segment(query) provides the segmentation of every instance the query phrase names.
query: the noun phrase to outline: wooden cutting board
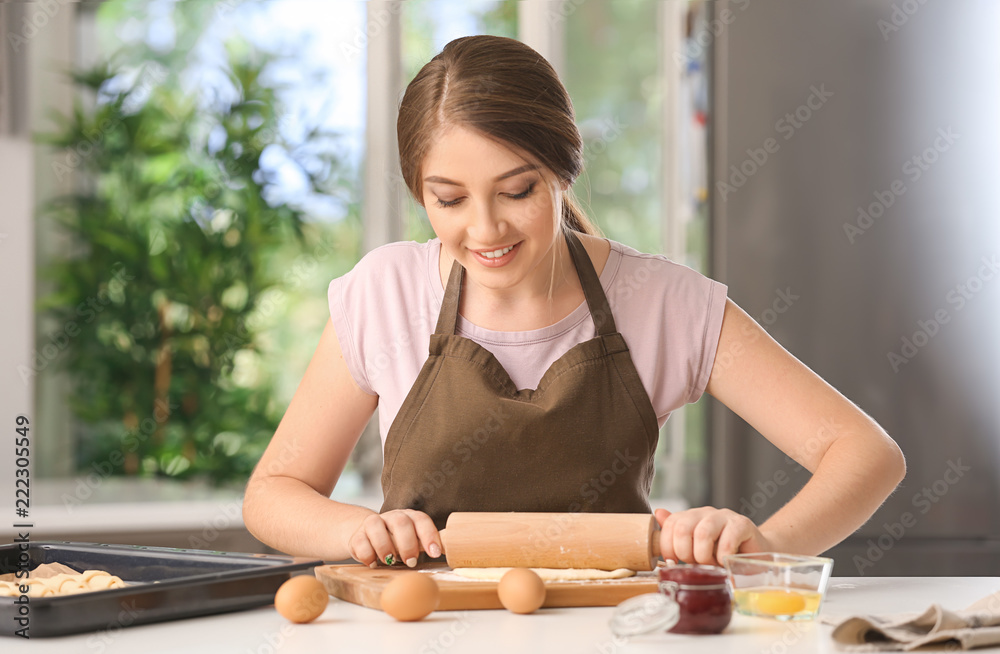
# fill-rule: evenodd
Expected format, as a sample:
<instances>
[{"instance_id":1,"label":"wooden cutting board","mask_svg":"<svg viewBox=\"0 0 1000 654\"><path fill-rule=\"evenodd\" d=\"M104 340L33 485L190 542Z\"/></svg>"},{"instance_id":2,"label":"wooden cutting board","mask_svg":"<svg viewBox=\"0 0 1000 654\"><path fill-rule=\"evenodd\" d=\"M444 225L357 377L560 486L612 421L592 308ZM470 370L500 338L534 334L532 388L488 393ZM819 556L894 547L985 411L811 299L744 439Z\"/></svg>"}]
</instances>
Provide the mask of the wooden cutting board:
<instances>
[{"instance_id":1,"label":"wooden cutting board","mask_svg":"<svg viewBox=\"0 0 1000 654\"><path fill-rule=\"evenodd\" d=\"M610 580L574 581L546 581L546 597L544 607L616 606L625 599L641 594L658 592L655 572L640 572L634 577ZM360 564L316 566L314 573L332 596L366 607L380 609L380 596L383 588L397 576L414 570L403 567L382 567L372 569ZM427 564L414 568L434 575L440 589L440 602L438 610L502 609L497 593L498 582L490 581L449 579L438 574L450 572L450 568L442 564Z\"/></svg>"}]
</instances>

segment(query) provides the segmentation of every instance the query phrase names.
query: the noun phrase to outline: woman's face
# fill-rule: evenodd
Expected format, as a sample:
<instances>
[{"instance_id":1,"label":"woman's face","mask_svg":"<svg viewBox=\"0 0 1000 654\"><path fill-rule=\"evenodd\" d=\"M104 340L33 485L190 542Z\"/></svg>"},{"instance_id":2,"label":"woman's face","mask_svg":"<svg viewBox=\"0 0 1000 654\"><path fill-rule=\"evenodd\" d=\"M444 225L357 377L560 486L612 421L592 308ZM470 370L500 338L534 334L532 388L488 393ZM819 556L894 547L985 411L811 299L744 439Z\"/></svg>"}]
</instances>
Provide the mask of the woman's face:
<instances>
[{"instance_id":1,"label":"woman's face","mask_svg":"<svg viewBox=\"0 0 1000 654\"><path fill-rule=\"evenodd\" d=\"M514 290L532 293L548 289L554 245L560 232L554 188L558 188L551 172L500 144L466 128L453 126L444 130L432 144L423 163L423 200L431 225L446 251L466 269L469 280L486 288L499 291Z\"/></svg>"}]
</instances>

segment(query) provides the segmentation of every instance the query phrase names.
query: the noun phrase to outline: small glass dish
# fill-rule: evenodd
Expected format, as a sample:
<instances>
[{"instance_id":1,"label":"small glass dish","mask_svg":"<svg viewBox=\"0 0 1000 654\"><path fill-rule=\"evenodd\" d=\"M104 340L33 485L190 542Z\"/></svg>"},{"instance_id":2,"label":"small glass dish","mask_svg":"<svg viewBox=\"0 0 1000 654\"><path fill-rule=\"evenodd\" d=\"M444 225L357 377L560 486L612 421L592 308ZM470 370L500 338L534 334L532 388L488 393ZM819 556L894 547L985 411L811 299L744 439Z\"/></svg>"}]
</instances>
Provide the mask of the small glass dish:
<instances>
[{"instance_id":1,"label":"small glass dish","mask_svg":"<svg viewBox=\"0 0 1000 654\"><path fill-rule=\"evenodd\" d=\"M733 593L735 611L744 615L764 617L785 621L813 620L818 614L833 569L833 560L829 558L777 553L755 553L726 556L724 561Z\"/></svg>"},{"instance_id":2,"label":"small glass dish","mask_svg":"<svg viewBox=\"0 0 1000 654\"><path fill-rule=\"evenodd\" d=\"M688 564L674 564L662 564L657 565L658 592L632 597L619 604L610 621L611 632L618 637L626 637L658 631L666 631L679 634L717 634L722 632L730 622L732 615L732 601L725 569L715 566Z\"/></svg>"}]
</instances>

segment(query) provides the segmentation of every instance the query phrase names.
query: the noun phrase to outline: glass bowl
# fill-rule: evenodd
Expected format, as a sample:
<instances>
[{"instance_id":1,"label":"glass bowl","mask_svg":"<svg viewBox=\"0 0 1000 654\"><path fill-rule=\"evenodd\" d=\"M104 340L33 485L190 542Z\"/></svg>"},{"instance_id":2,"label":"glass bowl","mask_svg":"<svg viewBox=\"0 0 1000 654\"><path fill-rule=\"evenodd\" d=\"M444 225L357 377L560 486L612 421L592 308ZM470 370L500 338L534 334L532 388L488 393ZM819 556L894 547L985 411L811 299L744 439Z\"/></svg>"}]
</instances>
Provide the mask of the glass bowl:
<instances>
[{"instance_id":1,"label":"glass bowl","mask_svg":"<svg viewBox=\"0 0 1000 654\"><path fill-rule=\"evenodd\" d=\"M834 563L831 558L775 553L755 553L726 556L724 561L732 588L735 610L741 614L783 620L812 620L818 615Z\"/></svg>"}]
</instances>

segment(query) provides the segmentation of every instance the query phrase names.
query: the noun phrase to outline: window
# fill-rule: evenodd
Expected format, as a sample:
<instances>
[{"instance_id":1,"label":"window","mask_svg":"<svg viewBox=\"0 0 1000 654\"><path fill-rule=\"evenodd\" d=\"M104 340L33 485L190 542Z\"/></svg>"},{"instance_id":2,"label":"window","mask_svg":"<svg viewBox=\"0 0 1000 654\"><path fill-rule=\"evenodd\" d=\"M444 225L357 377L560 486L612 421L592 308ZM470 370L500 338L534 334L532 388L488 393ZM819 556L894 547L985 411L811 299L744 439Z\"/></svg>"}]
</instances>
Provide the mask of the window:
<instances>
[{"instance_id":1,"label":"window","mask_svg":"<svg viewBox=\"0 0 1000 654\"><path fill-rule=\"evenodd\" d=\"M257 236L268 251L246 270L247 282L184 301L193 292L191 281L215 276L233 261L203 262L154 290L169 300L166 322L178 321L171 338L172 354L156 365L164 381L156 400L141 391L157 385L140 371L155 354L138 333L156 324L123 316L99 329L122 329L116 342L134 361L92 381L97 407L134 393L139 410L123 410L124 420L105 417L92 424L77 423L61 412L37 411L39 429L53 445L40 452L36 471L49 479L52 497L85 495L88 501L116 500L122 494L103 472L83 486L66 478L101 471L183 479L205 488L220 483L240 492L253 461L260 455L301 378L327 317L326 287L330 279L348 271L360 255L360 166L364 141L365 43L356 43L365 21L365 3L242 2L180 3L141 0L81 6L77 16L78 54L63 61L65 67L89 68L118 53L119 74L102 86L99 94L80 92L86 112L98 110L121 88L136 84L137 90L98 141L107 144L141 116L140 107L152 97L167 107L160 123L143 116L139 130L149 134L172 130L189 99L197 104L181 139L166 142L159 191L176 184L181 201L173 209L176 223L185 211L207 211L190 238L215 238L222 229L231 237L227 246L248 243L241 256L257 256L248 240ZM220 314L228 304L238 305L250 292L257 300L238 327L253 324L253 338L219 355L212 343L239 341L238 329L210 338L184 337L201 312ZM196 406L209 403L210 390L196 391L220 355L231 359L213 385L249 402L213 423L197 415ZM226 204L248 184L261 187L258 198L246 193L245 211L265 217L259 226L300 221L301 238L272 236L254 226L240 232L225 227L238 218ZM170 176L179 161L190 163L199 160L198 175L218 175L217 202L189 202L182 189L201 183L190 177L182 184ZM38 376L38 407L65 407L71 390L53 367ZM43 220L38 231L41 270L68 253L64 232ZM119 170L92 170L84 160L77 178L81 187L115 183ZM198 470L207 450L243 457L243 464ZM131 435L159 445L132 458L113 444ZM145 257L154 258L172 243L150 231ZM40 346L58 326L43 314L37 323ZM154 418L158 400L175 407L162 426ZM124 154L153 174L153 159L128 150ZM148 208L151 226L156 212L153 203L131 205L127 211L138 216ZM254 101L229 115L224 108L243 98ZM240 159L242 149L259 147L252 163ZM255 406L262 420L252 423L243 417ZM68 115L69 103L48 107ZM66 36L53 32L43 38L57 40ZM49 194L43 191L37 201L41 207ZM105 241L110 233L89 235Z\"/></svg>"}]
</instances>

